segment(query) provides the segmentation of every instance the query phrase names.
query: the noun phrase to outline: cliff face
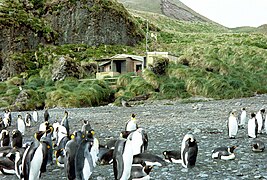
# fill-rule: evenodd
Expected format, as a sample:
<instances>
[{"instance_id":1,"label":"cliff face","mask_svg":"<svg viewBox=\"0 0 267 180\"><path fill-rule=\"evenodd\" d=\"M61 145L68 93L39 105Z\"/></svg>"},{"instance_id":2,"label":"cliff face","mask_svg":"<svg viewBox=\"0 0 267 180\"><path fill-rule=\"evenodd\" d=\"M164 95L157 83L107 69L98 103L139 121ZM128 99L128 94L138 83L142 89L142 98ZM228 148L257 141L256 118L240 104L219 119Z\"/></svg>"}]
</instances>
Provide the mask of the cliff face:
<instances>
[{"instance_id":1,"label":"cliff face","mask_svg":"<svg viewBox=\"0 0 267 180\"><path fill-rule=\"evenodd\" d=\"M52 44L56 45L69 44L84 44L96 46L102 44L111 44L134 45L144 38L144 35L138 26L124 7L116 2L103 0L78 0L74 2L69 0L61 1L53 1L53 4L44 4L41 10L42 14L39 11L33 10L32 6L24 2L24 7L20 4L20 8L16 11L14 6L19 4L13 3L9 0L6 0L7 4L6 7L0 7L0 69L0 79L4 80L8 77L16 75L25 70L25 68L14 68L19 65L11 58L11 55L16 52L25 52L29 50L34 50L41 44ZM14 63L14 66L9 65ZM13 11L13 13L8 12Z\"/></svg>"},{"instance_id":2,"label":"cliff face","mask_svg":"<svg viewBox=\"0 0 267 180\"><path fill-rule=\"evenodd\" d=\"M143 37L143 36L136 25L132 20L130 16L126 10L121 5L111 1L105 1L89 0L85 1L77 1L73 8L71 3L56 12L46 15L46 19L50 22L54 30L59 33L57 41L58 44L75 43L83 43L88 45L111 44L118 44L133 45L139 42Z\"/></svg>"},{"instance_id":3,"label":"cliff face","mask_svg":"<svg viewBox=\"0 0 267 180\"><path fill-rule=\"evenodd\" d=\"M169 17L171 17L179 20L188 21L206 22L209 21L199 15L195 13L192 13L192 11L190 11L184 8L180 7L173 3L168 0L161 0L161 9L163 14Z\"/></svg>"},{"instance_id":4,"label":"cliff face","mask_svg":"<svg viewBox=\"0 0 267 180\"><path fill-rule=\"evenodd\" d=\"M180 1L178 0L128 0L117 0L120 2L124 4L124 6L130 9L134 9L140 11L146 11L150 12L159 13L175 19L186 21L204 22L208 22L213 23L212 21L196 12L188 7Z\"/></svg>"}]
</instances>

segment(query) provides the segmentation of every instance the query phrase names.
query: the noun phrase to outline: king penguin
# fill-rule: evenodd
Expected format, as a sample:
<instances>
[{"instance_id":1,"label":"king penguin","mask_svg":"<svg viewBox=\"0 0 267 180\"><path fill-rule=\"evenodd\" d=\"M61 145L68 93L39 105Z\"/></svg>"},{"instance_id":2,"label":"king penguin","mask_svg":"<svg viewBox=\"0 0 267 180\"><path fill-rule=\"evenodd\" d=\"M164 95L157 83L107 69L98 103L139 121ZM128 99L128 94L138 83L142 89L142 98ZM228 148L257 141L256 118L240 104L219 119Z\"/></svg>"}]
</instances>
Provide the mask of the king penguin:
<instances>
[{"instance_id":1,"label":"king penguin","mask_svg":"<svg viewBox=\"0 0 267 180\"><path fill-rule=\"evenodd\" d=\"M255 140L253 141L252 141L251 145L253 153L254 152L263 152L265 148L265 146L263 142L259 140Z\"/></svg>"},{"instance_id":2,"label":"king penguin","mask_svg":"<svg viewBox=\"0 0 267 180\"><path fill-rule=\"evenodd\" d=\"M71 138L71 140L67 142L66 146L65 147L65 157L64 168L66 176L69 180L73 180L76 178L75 171L75 156L78 148L81 142L85 136L84 135L81 131L76 131L70 136Z\"/></svg>"},{"instance_id":3,"label":"king penguin","mask_svg":"<svg viewBox=\"0 0 267 180\"><path fill-rule=\"evenodd\" d=\"M4 130L1 131L0 136L0 147L7 146L9 146L10 142L10 140L9 131L4 129Z\"/></svg>"},{"instance_id":4,"label":"king penguin","mask_svg":"<svg viewBox=\"0 0 267 180\"><path fill-rule=\"evenodd\" d=\"M235 157L234 151L236 148L236 146L233 146L229 147L221 147L217 148L212 151L212 158L215 159L230 160L234 159Z\"/></svg>"},{"instance_id":5,"label":"king penguin","mask_svg":"<svg viewBox=\"0 0 267 180\"><path fill-rule=\"evenodd\" d=\"M138 129L132 132L127 138L128 140L132 141L133 155L139 154L145 152L147 149L148 144L148 140L145 130L142 128L138 128Z\"/></svg>"},{"instance_id":6,"label":"king penguin","mask_svg":"<svg viewBox=\"0 0 267 180\"><path fill-rule=\"evenodd\" d=\"M38 122L39 116L37 110L35 109L32 114L33 120L35 123Z\"/></svg>"},{"instance_id":7,"label":"king penguin","mask_svg":"<svg viewBox=\"0 0 267 180\"><path fill-rule=\"evenodd\" d=\"M24 135L26 126L23 120L21 115L18 115L17 124L17 129L22 133L20 134Z\"/></svg>"},{"instance_id":8,"label":"king penguin","mask_svg":"<svg viewBox=\"0 0 267 180\"><path fill-rule=\"evenodd\" d=\"M82 127L82 131L85 135L86 134L92 130L91 126L88 120L84 120L83 123Z\"/></svg>"},{"instance_id":9,"label":"king penguin","mask_svg":"<svg viewBox=\"0 0 267 180\"><path fill-rule=\"evenodd\" d=\"M12 149L15 151L15 168L16 174L19 179L21 178L20 176L22 172L22 161L23 155L28 146L25 147Z\"/></svg>"},{"instance_id":10,"label":"king penguin","mask_svg":"<svg viewBox=\"0 0 267 180\"><path fill-rule=\"evenodd\" d=\"M153 167L154 166L148 165L147 165L144 163L140 164L133 164L131 170L131 174L130 179L133 180L149 180L150 178L149 174L151 171Z\"/></svg>"},{"instance_id":11,"label":"king penguin","mask_svg":"<svg viewBox=\"0 0 267 180\"><path fill-rule=\"evenodd\" d=\"M230 139L234 139L236 137L238 130L238 124L236 116L236 111L232 111L230 114L228 121L228 135Z\"/></svg>"},{"instance_id":12,"label":"king penguin","mask_svg":"<svg viewBox=\"0 0 267 180\"><path fill-rule=\"evenodd\" d=\"M247 116L246 109L244 108L241 109L240 122L239 127L243 129L245 127L247 119Z\"/></svg>"},{"instance_id":13,"label":"king penguin","mask_svg":"<svg viewBox=\"0 0 267 180\"><path fill-rule=\"evenodd\" d=\"M42 142L41 141L42 136L44 135L45 131L39 131L34 134L35 140L25 151L22 161L22 171L21 178L25 180L38 180L40 177L41 173L46 172L47 156L47 148L48 148L46 143Z\"/></svg>"},{"instance_id":14,"label":"king penguin","mask_svg":"<svg viewBox=\"0 0 267 180\"><path fill-rule=\"evenodd\" d=\"M196 162L198 150L198 146L196 140L192 134L186 134L183 139L182 143L181 150L182 166L186 168L190 168L194 167Z\"/></svg>"},{"instance_id":15,"label":"king penguin","mask_svg":"<svg viewBox=\"0 0 267 180\"><path fill-rule=\"evenodd\" d=\"M258 130L258 123L256 119L256 115L257 114L253 113L252 112L251 117L248 121L248 128L247 126L248 130L248 137L251 138L257 138Z\"/></svg>"},{"instance_id":16,"label":"king penguin","mask_svg":"<svg viewBox=\"0 0 267 180\"><path fill-rule=\"evenodd\" d=\"M44 117L44 121L47 121L48 123L50 116L48 110L47 106L46 108L45 106Z\"/></svg>"},{"instance_id":17,"label":"king penguin","mask_svg":"<svg viewBox=\"0 0 267 180\"><path fill-rule=\"evenodd\" d=\"M132 165L133 157L133 152L132 141L128 139L124 139L122 138L117 140L115 146L113 154L113 169L115 180L127 180L130 178Z\"/></svg>"},{"instance_id":18,"label":"king penguin","mask_svg":"<svg viewBox=\"0 0 267 180\"><path fill-rule=\"evenodd\" d=\"M12 141L11 144L13 148L22 148L22 135L20 131L15 129L12 131L12 135L11 137Z\"/></svg>"},{"instance_id":19,"label":"king penguin","mask_svg":"<svg viewBox=\"0 0 267 180\"><path fill-rule=\"evenodd\" d=\"M0 174L9 175L15 174L16 173L15 170L15 162L14 164L15 158L15 154L10 154L10 156L8 156L0 157Z\"/></svg>"},{"instance_id":20,"label":"king penguin","mask_svg":"<svg viewBox=\"0 0 267 180\"><path fill-rule=\"evenodd\" d=\"M164 151L163 154L166 162L177 163L182 163L181 158L181 152L177 150L172 150L170 151Z\"/></svg>"},{"instance_id":21,"label":"king penguin","mask_svg":"<svg viewBox=\"0 0 267 180\"><path fill-rule=\"evenodd\" d=\"M68 115L68 111L65 110L64 112L64 116L62 120L61 119L61 124L59 124L65 127L67 131L67 135L69 136L69 126Z\"/></svg>"},{"instance_id":22,"label":"king penguin","mask_svg":"<svg viewBox=\"0 0 267 180\"><path fill-rule=\"evenodd\" d=\"M113 161L113 157L114 147L113 149L109 149L105 147L100 147L99 150L98 157L98 161L100 164L101 165L107 165L112 163Z\"/></svg>"},{"instance_id":23,"label":"king penguin","mask_svg":"<svg viewBox=\"0 0 267 180\"><path fill-rule=\"evenodd\" d=\"M6 119L7 120L6 122L7 124L6 123L7 126L5 127L10 126L11 126L12 122L12 118L11 111L10 109L6 110L5 109L4 117L4 121Z\"/></svg>"},{"instance_id":24,"label":"king penguin","mask_svg":"<svg viewBox=\"0 0 267 180\"><path fill-rule=\"evenodd\" d=\"M26 127L30 127L31 125L31 118L32 120L31 114L27 112L25 116L25 123Z\"/></svg>"},{"instance_id":25,"label":"king penguin","mask_svg":"<svg viewBox=\"0 0 267 180\"><path fill-rule=\"evenodd\" d=\"M143 161L147 166L165 166L166 164L166 162L160 157L156 155L149 153L139 153L141 154L134 155L133 158L133 164L142 164Z\"/></svg>"},{"instance_id":26,"label":"king penguin","mask_svg":"<svg viewBox=\"0 0 267 180\"><path fill-rule=\"evenodd\" d=\"M256 117L256 118L258 125L258 134L261 134L263 130L264 126L264 121L263 123L264 119L263 117L264 117L265 110L266 109L262 108L257 112Z\"/></svg>"},{"instance_id":27,"label":"king penguin","mask_svg":"<svg viewBox=\"0 0 267 180\"><path fill-rule=\"evenodd\" d=\"M131 119L127 122L125 127L125 131L133 131L139 128L138 127L136 120L136 114L132 114L131 117Z\"/></svg>"},{"instance_id":28,"label":"king penguin","mask_svg":"<svg viewBox=\"0 0 267 180\"><path fill-rule=\"evenodd\" d=\"M75 169L76 179L79 180L85 180L89 179L93 171L94 166L93 165L93 160L91 155L90 152L93 145L93 139L91 138L85 137L80 144L77 150L75 158Z\"/></svg>"}]
</instances>

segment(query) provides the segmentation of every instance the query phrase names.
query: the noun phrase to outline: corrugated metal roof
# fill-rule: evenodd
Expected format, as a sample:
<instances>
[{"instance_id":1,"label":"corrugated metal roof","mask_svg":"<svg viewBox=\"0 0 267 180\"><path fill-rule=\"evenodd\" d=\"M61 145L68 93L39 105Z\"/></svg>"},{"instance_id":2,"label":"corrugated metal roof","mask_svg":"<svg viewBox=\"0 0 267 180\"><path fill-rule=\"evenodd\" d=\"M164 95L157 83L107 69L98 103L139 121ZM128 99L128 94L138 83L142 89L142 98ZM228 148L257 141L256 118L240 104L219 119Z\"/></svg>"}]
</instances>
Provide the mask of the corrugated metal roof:
<instances>
[{"instance_id":1,"label":"corrugated metal roof","mask_svg":"<svg viewBox=\"0 0 267 180\"><path fill-rule=\"evenodd\" d=\"M125 54L118 54L110 58L113 59L121 59L130 58L134 60L141 61L143 62L144 61L144 57L142 56L133 55Z\"/></svg>"},{"instance_id":2,"label":"corrugated metal roof","mask_svg":"<svg viewBox=\"0 0 267 180\"><path fill-rule=\"evenodd\" d=\"M99 66L102 66L107 64L111 62L111 60L107 61L106 61L99 63Z\"/></svg>"}]
</instances>

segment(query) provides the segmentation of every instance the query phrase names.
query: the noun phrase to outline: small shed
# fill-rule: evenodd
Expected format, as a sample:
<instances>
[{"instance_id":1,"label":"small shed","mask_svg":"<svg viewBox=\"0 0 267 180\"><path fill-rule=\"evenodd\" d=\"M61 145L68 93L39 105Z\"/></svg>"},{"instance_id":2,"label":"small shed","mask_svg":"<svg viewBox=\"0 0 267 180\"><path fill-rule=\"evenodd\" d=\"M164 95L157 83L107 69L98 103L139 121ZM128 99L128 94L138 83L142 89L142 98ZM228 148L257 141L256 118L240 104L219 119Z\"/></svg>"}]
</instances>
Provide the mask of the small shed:
<instances>
[{"instance_id":1,"label":"small shed","mask_svg":"<svg viewBox=\"0 0 267 180\"><path fill-rule=\"evenodd\" d=\"M119 54L112 57L103 59L97 60L98 68L97 67L98 70L96 74L96 79L101 79L105 77L106 76L114 77L115 76L119 76L119 75L128 73L133 72L137 74L138 72L142 71L143 67L144 57L142 56L133 55L123 54Z\"/></svg>"}]
</instances>

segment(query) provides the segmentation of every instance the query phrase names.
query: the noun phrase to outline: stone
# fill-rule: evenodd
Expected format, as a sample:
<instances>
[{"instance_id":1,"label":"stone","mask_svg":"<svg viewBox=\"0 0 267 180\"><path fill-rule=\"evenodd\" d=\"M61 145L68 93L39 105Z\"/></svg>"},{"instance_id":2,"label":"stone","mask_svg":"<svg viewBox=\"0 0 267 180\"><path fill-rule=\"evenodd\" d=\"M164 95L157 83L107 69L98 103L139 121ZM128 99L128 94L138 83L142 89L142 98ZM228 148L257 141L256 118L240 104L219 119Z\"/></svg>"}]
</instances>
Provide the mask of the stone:
<instances>
[{"instance_id":1,"label":"stone","mask_svg":"<svg viewBox=\"0 0 267 180\"><path fill-rule=\"evenodd\" d=\"M60 59L55 59L53 65L52 76L52 80L55 81L61 81L65 79L67 77L72 77L79 78L80 70L78 63L77 63L71 58L63 56L62 56L58 58Z\"/></svg>"}]
</instances>

